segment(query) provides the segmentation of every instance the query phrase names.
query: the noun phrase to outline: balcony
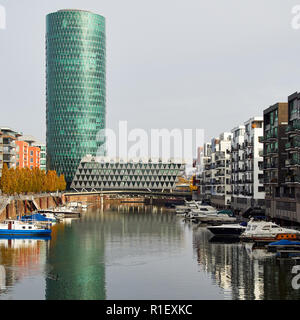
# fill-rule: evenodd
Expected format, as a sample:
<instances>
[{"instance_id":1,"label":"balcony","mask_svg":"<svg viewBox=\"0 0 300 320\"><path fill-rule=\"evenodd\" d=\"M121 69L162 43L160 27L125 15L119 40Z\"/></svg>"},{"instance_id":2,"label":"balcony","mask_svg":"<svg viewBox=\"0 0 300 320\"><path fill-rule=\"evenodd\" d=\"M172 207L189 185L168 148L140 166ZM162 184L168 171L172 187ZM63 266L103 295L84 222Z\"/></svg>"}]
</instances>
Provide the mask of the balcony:
<instances>
[{"instance_id":1,"label":"balcony","mask_svg":"<svg viewBox=\"0 0 300 320\"><path fill-rule=\"evenodd\" d=\"M300 147L300 141L296 140L293 140L293 141L286 143L285 146L286 150L290 150L291 151L295 149L299 149Z\"/></svg>"},{"instance_id":2,"label":"balcony","mask_svg":"<svg viewBox=\"0 0 300 320\"><path fill-rule=\"evenodd\" d=\"M300 176L298 175L290 175L292 176L287 176L285 179L285 183L289 184L300 183Z\"/></svg>"},{"instance_id":3,"label":"balcony","mask_svg":"<svg viewBox=\"0 0 300 320\"><path fill-rule=\"evenodd\" d=\"M266 155L277 154L278 152L278 147L270 146L271 145L267 146L265 154L266 157Z\"/></svg>"},{"instance_id":4,"label":"balcony","mask_svg":"<svg viewBox=\"0 0 300 320\"><path fill-rule=\"evenodd\" d=\"M274 177L269 178L269 177L265 178L264 179L264 184L278 184L278 178Z\"/></svg>"},{"instance_id":5,"label":"balcony","mask_svg":"<svg viewBox=\"0 0 300 320\"><path fill-rule=\"evenodd\" d=\"M286 160L285 161L285 166L288 167L296 166L300 166L300 159L288 159Z\"/></svg>"},{"instance_id":6,"label":"balcony","mask_svg":"<svg viewBox=\"0 0 300 320\"><path fill-rule=\"evenodd\" d=\"M298 120L295 121L291 124L287 126L286 131L286 133L291 134L296 134L300 132L300 121Z\"/></svg>"},{"instance_id":7,"label":"balcony","mask_svg":"<svg viewBox=\"0 0 300 320\"><path fill-rule=\"evenodd\" d=\"M14 155L16 155L16 151L15 148L7 147L5 146L3 149L3 154Z\"/></svg>"},{"instance_id":8,"label":"balcony","mask_svg":"<svg viewBox=\"0 0 300 320\"><path fill-rule=\"evenodd\" d=\"M274 162L270 163L266 163L264 167L266 170L274 169L278 169L278 164Z\"/></svg>"},{"instance_id":9,"label":"balcony","mask_svg":"<svg viewBox=\"0 0 300 320\"><path fill-rule=\"evenodd\" d=\"M277 140L278 136L278 133L276 132L271 132L267 133L264 141L266 141Z\"/></svg>"}]
</instances>

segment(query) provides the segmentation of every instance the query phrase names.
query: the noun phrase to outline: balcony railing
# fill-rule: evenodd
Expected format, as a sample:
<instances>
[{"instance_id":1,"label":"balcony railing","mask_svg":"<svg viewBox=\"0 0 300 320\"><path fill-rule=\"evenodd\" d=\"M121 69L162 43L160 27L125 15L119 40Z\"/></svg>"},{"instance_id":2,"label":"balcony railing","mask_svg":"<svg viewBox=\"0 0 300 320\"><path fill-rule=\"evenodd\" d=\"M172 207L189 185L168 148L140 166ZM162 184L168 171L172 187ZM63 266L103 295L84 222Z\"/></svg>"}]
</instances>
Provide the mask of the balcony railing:
<instances>
[{"instance_id":1,"label":"balcony railing","mask_svg":"<svg viewBox=\"0 0 300 320\"><path fill-rule=\"evenodd\" d=\"M285 146L286 149L300 148L300 141L296 140L294 140L294 141L286 143Z\"/></svg>"},{"instance_id":2,"label":"balcony railing","mask_svg":"<svg viewBox=\"0 0 300 320\"><path fill-rule=\"evenodd\" d=\"M300 165L300 159L289 159L285 160L285 165L287 166Z\"/></svg>"},{"instance_id":3,"label":"balcony railing","mask_svg":"<svg viewBox=\"0 0 300 320\"><path fill-rule=\"evenodd\" d=\"M275 168L273 169L278 168L278 164L276 163L266 163L264 167L266 169L272 169Z\"/></svg>"},{"instance_id":4,"label":"balcony railing","mask_svg":"<svg viewBox=\"0 0 300 320\"><path fill-rule=\"evenodd\" d=\"M278 137L278 133L276 132L270 132L266 134L266 140L271 139L277 139Z\"/></svg>"},{"instance_id":5,"label":"balcony railing","mask_svg":"<svg viewBox=\"0 0 300 320\"><path fill-rule=\"evenodd\" d=\"M270 146L268 146L266 150L266 154L273 153L277 153L278 151L278 147Z\"/></svg>"},{"instance_id":6,"label":"balcony railing","mask_svg":"<svg viewBox=\"0 0 300 320\"><path fill-rule=\"evenodd\" d=\"M300 121L298 120L299 121L295 121L291 124L287 126L286 131L288 133L295 131L296 131L300 130Z\"/></svg>"},{"instance_id":7,"label":"balcony railing","mask_svg":"<svg viewBox=\"0 0 300 320\"><path fill-rule=\"evenodd\" d=\"M285 178L285 182L288 183L300 183L300 176L296 175L292 175L294 176L288 176Z\"/></svg>"}]
</instances>

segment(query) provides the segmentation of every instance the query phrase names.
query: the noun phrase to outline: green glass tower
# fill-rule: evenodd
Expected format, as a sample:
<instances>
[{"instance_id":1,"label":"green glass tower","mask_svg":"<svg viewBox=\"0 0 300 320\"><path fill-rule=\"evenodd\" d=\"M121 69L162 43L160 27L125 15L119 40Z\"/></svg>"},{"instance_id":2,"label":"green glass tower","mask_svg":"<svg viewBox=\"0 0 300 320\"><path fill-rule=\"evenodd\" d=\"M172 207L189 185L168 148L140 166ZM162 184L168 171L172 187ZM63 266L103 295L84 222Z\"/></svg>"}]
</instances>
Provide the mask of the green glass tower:
<instances>
[{"instance_id":1,"label":"green glass tower","mask_svg":"<svg viewBox=\"0 0 300 320\"><path fill-rule=\"evenodd\" d=\"M47 15L46 24L46 119L47 131L46 135L47 145L47 170L56 170L58 174L64 174L68 185L71 182L81 159L87 154L96 155L102 155L104 142L99 134L100 130L105 128L106 102L106 50L105 17L86 11L78 10L61 10Z\"/></svg>"}]
</instances>

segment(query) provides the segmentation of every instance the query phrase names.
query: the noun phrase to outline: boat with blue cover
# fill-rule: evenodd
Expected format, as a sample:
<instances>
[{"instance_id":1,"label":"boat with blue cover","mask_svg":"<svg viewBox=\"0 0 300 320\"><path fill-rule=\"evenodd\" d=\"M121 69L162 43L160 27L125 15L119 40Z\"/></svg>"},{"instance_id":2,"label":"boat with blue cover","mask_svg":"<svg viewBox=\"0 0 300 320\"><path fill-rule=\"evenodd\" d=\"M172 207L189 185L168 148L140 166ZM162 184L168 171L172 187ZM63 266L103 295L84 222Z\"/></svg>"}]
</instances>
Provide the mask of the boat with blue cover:
<instances>
[{"instance_id":1,"label":"boat with blue cover","mask_svg":"<svg viewBox=\"0 0 300 320\"><path fill-rule=\"evenodd\" d=\"M283 250L288 251L286 250L293 251L300 251L300 241L298 241L284 240L286 239L270 243L267 247L269 252L275 252L279 250Z\"/></svg>"},{"instance_id":2,"label":"boat with blue cover","mask_svg":"<svg viewBox=\"0 0 300 320\"><path fill-rule=\"evenodd\" d=\"M28 214L30 215L25 215L21 217L17 217L17 219L21 219L21 221L27 222L31 221L30 222L36 221L43 222L50 222L54 223L57 222L57 218L52 214L52 216L49 212L48 214L44 213L36 212L38 213Z\"/></svg>"},{"instance_id":3,"label":"boat with blue cover","mask_svg":"<svg viewBox=\"0 0 300 320\"><path fill-rule=\"evenodd\" d=\"M28 235L49 236L51 233L51 224L49 223L44 223L42 226L40 223L34 222L25 222L18 220L6 220L2 223L0 223L0 235L12 235L23 236Z\"/></svg>"}]
</instances>

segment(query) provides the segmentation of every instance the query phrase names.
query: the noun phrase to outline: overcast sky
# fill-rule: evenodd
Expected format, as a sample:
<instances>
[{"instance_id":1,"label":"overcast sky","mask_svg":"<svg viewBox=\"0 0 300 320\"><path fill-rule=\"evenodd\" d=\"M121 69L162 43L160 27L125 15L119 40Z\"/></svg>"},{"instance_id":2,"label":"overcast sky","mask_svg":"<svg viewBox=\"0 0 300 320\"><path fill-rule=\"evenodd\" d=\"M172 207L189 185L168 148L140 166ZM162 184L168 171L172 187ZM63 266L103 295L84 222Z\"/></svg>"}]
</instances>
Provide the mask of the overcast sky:
<instances>
[{"instance_id":1,"label":"overcast sky","mask_svg":"<svg viewBox=\"0 0 300 320\"><path fill-rule=\"evenodd\" d=\"M66 8L86 9L105 16L107 31L107 127L115 129L119 120L128 120L129 128L197 128L204 129L206 141L224 131L229 131L237 125L256 115L262 115L264 109L278 101L286 101L288 95L300 89L300 30L294 30L291 26L292 15L291 10L294 5L300 4L299 0L199 0L25 0L0 0L6 11L6 30L0 30L0 103L1 107L0 124L9 126L24 133L33 135L45 141L45 17L47 13Z\"/></svg>"}]
</instances>

